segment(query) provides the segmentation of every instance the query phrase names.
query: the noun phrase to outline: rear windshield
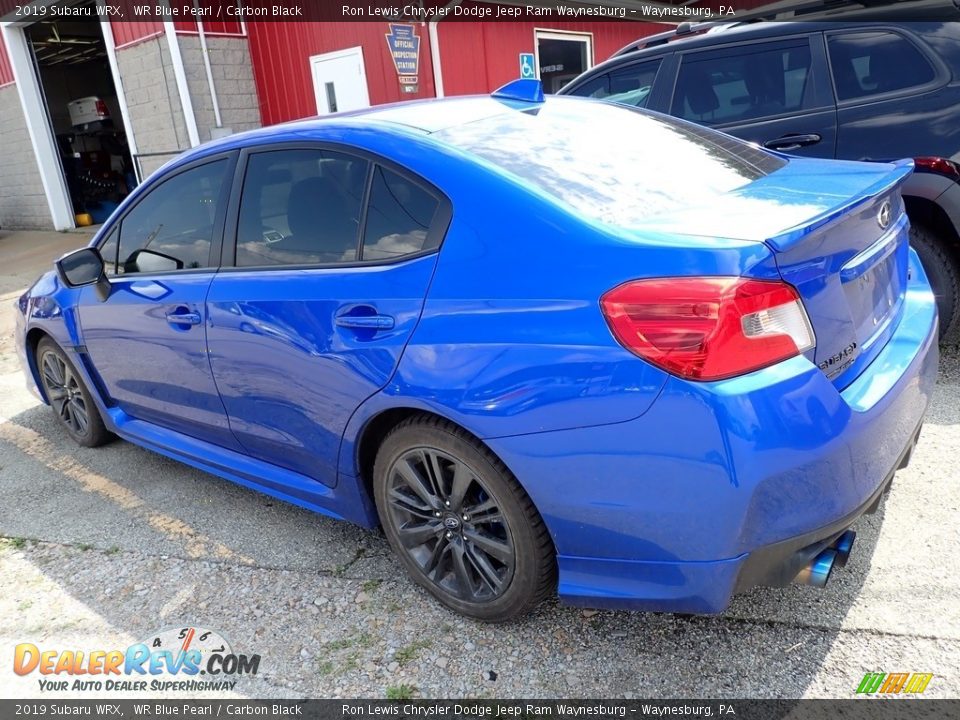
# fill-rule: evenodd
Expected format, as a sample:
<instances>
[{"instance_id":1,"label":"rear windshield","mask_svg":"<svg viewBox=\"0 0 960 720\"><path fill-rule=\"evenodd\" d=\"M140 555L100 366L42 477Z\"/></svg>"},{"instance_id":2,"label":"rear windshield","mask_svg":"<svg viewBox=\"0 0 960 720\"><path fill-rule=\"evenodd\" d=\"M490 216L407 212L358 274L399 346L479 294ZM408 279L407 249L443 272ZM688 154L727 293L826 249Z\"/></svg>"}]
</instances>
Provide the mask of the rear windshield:
<instances>
[{"instance_id":1,"label":"rear windshield","mask_svg":"<svg viewBox=\"0 0 960 720\"><path fill-rule=\"evenodd\" d=\"M613 225L628 227L642 224L647 218L676 209L698 205L767 175L785 165L786 161L757 147L704 128L631 108L575 98L556 98L529 110L508 112L439 131L433 136L478 156L536 186L589 218Z\"/></svg>"}]
</instances>

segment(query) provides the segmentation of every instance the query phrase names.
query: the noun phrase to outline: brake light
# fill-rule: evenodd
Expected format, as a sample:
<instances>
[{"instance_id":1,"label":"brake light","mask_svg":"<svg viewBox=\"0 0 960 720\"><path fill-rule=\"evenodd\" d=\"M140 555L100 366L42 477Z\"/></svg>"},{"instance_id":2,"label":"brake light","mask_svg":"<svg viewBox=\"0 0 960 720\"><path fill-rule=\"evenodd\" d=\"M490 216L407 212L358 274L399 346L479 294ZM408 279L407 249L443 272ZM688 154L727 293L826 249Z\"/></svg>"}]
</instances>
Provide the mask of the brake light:
<instances>
[{"instance_id":1,"label":"brake light","mask_svg":"<svg viewBox=\"0 0 960 720\"><path fill-rule=\"evenodd\" d=\"M692 277L688 278L660 278L628 282L609 291L601 299L601 307L614 336L628 350L671 373L693 380L716 380L744 374L776 363L804 352L815 345L814 335L803 305L795 289L786 283L731 277Z\"/></svg>"},{"instance_id":2,"label":"brake light","mask_svg":"<svg viewBox=\"0 0 960 720\"><path fill-rule=\"evenodd\" d=\"M960 164L947 159L939 157L920 157L914 159L915 168L918 170L943 175L952 179L960 183Z\"/></svg>"},{"instance_id":3,"label":"brake light","mask_svg":"<svg viewBox=\"0 0 960 720\"><path fill-rule=\"evenodd\" d=\"M107 117L109 114L107 107L105 103L102 99L98 99L95 103L95 111L99 117Z\"/></svg>"}]
</instances>

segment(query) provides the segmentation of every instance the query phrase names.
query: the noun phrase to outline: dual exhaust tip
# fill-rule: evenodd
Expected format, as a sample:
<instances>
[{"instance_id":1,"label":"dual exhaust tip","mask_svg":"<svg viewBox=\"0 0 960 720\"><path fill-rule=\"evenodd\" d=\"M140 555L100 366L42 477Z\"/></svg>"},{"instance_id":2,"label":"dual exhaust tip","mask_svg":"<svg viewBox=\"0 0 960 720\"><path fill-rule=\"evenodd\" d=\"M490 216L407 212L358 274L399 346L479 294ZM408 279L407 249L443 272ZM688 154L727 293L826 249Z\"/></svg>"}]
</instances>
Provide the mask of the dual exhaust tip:
<instances>
[{"instance_id":1,"label":"dual exhaust tip","mask_svg":"<svg viewBox=\"0 0 960 720\"><path fill-rule=\"evenodd\" d=\"M856 535L853 530L846 530L831 546L823 550L806 566L800 571L794 580L794 584L804 584L822 588L826 586L834 567L845 567L850 554Z\"/></svg>"}]
</instances>

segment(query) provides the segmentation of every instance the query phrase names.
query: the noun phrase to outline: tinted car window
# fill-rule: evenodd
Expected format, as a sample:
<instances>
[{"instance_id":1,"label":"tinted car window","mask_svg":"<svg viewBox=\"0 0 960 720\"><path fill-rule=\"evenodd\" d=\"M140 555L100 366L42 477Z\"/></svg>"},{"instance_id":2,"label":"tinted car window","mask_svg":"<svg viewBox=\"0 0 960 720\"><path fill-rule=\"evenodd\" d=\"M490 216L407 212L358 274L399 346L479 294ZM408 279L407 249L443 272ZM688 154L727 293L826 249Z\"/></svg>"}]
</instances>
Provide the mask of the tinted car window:
<instances>
[{"instance_id":1,"label":"tinted car window","mask_svg":"<svg viewBox=\"0 0 960 720\"><path fill-rule=\"evenodd\" d=\"M275 265L339 263L357 261L358 236L363 195L369 164L366 160L342 153L317 149L291 149L257 153L250 156L244 177L237 232L236 265L242 267Z\"/></svg>"},{"instance_id":2,"label":"tinted car window","mask_svg":"<svg viewBox=\"0 0 960 720\"><path fill-rule=\"evenodd\" d=\"M640 224L654 214L710 200L783 167L787 161L739 140L671 118L615 104L586 102L576 98L556 98L530 112L511 111L443 130L433 136L480 156L588 217L606 223L627 227Z\"/></svg>"},{"instance_id":3,"label":"tinted car window","mask_svg":"<svg viewBox=\"0 0 960 720\"><path fill-rule=\"evenodd\" d=\"M407 179L377 165L374 171L366 220L362 253L362 260L389 259L433 249L437 241L428 242L428 231L438 207L438 200L423 188Z\"/></svg>"},{"instance_id":4,"label":"tinted car window","mask_svg":"<svg viewBox=\"0 0 960 720\"><path fill-rule=\"evenodd\" d=\"M686 56L681 65L675 90L671 114L693 121L706 124L741 122L802 110L811 69L811 56L808 41L804 39L790 43L746 45L739 48L736 54L722 56L697 54Z\"/></svg>"},{"instance_id":5,"label":"tinted car window","mask_svg":"<svg viewBox=\"0 0 960 720\"><path fill-rule=\"evenodd\" d=\"M935 78L935 70L917 48L903 36L890 32L857 32L830 36L828 42L831 66L838 99L842 101L895 91L928 83Z\"/></svg>"},{"instance_id":6,"label":"tinted car window","mask_svg":"<svg viewBox=\"0 0 960 720\"><path fill-rule=\"evenodd\" d=\"M209 267L210 250L215 219L228 162L222 159L179 173L148 192L124 218L121 222L116 273L159 272Z\"/></svg>"},{"instance_id":7,"label":"tinted car window","mask_svg":"<svg viewBox=\"0 0 960 720\"><path fill-rule=\"evenodd\" d=\"M646 107L660 64L660 59L635 65L602 75L591 80L572 91L572 95L595 98L640 107Z\"/></svg>"}]
</instances>

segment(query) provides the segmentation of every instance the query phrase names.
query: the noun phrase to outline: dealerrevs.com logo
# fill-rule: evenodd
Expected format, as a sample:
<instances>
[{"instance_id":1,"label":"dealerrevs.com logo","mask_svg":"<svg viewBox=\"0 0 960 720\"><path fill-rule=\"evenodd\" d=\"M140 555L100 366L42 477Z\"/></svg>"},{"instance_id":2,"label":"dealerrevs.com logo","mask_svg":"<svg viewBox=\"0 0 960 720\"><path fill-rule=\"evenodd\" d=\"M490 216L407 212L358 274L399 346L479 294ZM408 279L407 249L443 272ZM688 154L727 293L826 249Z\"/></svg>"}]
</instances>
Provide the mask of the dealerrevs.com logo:
<instances>
[{"instance_id":1,"label":"dealerrevs.com logo","mask_svg":"<svg viewBox=\"0 0 960 720\"><path fill-rule=\"evenodd\" d=\"M259 669L260 654L236 654L219 632L195 627L185 627L164 630L122 650L43 649L30 642L17 644L14 654L14 672L22 677L37 673L40 691L151 691L173 691L234 690L238 677L256 675Z\"/></svg>"}]
</instances>

